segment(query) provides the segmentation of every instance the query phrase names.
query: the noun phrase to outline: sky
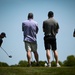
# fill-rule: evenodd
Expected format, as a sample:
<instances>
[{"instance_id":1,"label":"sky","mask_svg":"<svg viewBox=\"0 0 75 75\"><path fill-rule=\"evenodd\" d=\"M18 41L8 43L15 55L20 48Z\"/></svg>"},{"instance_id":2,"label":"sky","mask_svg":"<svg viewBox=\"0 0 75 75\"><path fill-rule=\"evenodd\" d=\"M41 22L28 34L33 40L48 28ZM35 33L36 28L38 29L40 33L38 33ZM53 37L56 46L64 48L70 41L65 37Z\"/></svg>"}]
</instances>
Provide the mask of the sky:
<instances>
[{"instance_id":1,"label":"sky","mask_svg":"<svg viewBox=\"0 0 75 75\"><path fill-rule=\"evenodd\" d=\"M5 62L10 65L18 64L20 60L27 60L26 53L23 40L22 23L23 21L27 19L27 17L28 13L32 12L34 15L34 20L38 22L39 31L37 35L37 37L38 51L37 49L39 56L39 60L45 61L46 59L47 61L46 56L46 52L44 46L44 39L43 41L44 34L42 29L42 25L44 20L48 19L47 15L49 10L54 12L54 17L58 22L60 27L59 32L56 37L57 39L57 48L59 60L63 62L65 59L66 61L67 56L71 55L75 55L75 38L73 37L73 33L75 26L75 0L0 0L0 33L3 32L5 32L7 37L8 38L4 38L3 41L2 47L7 51L9 55L12 55L12 58L10 58L5 54L1 48L0 49L0 62ZM51 56L51 62L53 59L52 51L50 52ZM34 61L34 57L32 53L32 55Z\"/></svg>"}]
</instances>

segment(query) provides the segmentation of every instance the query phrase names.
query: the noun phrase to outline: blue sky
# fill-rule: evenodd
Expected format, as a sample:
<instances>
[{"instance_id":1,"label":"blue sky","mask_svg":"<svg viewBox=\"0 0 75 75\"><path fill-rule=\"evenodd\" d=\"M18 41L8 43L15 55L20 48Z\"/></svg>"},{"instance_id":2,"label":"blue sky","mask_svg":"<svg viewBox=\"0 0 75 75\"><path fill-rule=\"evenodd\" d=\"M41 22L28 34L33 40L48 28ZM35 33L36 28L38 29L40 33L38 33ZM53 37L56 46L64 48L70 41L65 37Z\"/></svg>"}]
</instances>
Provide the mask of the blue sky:
<instances>
[{"instance_id":1,"label":"blue sky","mask_svg":"<svg viewBox=\"0 0 75 75\"><path fill-rule=\"evenodd\" d=\"M54 13L54 18L58 21L60 26L59 33L57 35L57 48L59 59L60 61L64 61L68 55L75 55L75 38L73 36L73 31L75 27L75 0L0 0L0 33L2 32L6 32L7 38L5 38L3 43L2 46L9 54L13 56L12 59L9 59L5 53L0 49L0 60L1 62L5 62L9 64L9 65L18 64L19 61L22 60L27 60L26 56L26 52L24 47L23 38L23 34L21 29L22 25L22 22L27 19L27 16L29 12L32 12L34 15L34 21L35 19L38 23L39 31L37 35L38 50L39 56L39 60L43 60L41 61L47 60L46 58L44 46L44 42L43 40L44 34L42 30L42 25L43 21L47 19L47 15L48 11L52 10ZM52 54L52 50L51 53L51 60L53 60Z\"/></svg>"}]
</instances>

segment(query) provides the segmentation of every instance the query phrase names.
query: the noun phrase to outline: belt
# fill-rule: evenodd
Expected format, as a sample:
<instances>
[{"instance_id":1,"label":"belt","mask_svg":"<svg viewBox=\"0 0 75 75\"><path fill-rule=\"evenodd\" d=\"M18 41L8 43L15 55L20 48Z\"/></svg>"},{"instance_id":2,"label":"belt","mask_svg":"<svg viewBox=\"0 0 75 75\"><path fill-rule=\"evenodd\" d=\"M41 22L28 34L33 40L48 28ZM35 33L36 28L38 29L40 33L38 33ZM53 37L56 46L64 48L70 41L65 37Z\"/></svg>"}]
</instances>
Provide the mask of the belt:
<instances>
[{"instance_id":1,"label":"belt","mask_svg":"<svg viewBox=\"0 0 75 75\"><path fill-rule=\"evenodd\" d=\"M50 32L49 34L45 34L45 36L51 36L52 34Z\"/></svg>"},{"instance_id":2,"label":"belt","mask_svg":"<svg viewBox=\"0 0 75 75\"><path fill-rule=\"evenodd\" d=\"M55 35L49 34L44 35L46 36L49 37L47 36L54 37L55 37Z\"/></svg>"}]
</instances>

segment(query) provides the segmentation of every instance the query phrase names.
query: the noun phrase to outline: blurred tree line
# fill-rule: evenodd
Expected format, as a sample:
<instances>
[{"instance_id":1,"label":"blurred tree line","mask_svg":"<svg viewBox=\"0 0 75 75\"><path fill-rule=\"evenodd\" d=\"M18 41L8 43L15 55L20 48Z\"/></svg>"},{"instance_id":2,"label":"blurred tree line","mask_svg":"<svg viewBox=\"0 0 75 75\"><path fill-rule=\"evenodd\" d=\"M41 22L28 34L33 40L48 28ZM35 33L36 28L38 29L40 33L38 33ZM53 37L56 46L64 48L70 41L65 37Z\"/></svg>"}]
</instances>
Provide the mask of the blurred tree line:
<instances>
[{"instance_id":1,"label":"blurred tree line","mask_svg":"<svg viewBox=\"0 0 75 75\"><path fill-rule=\"evenodd\" d=\"M73 55L69 55L65 61L63 62L59 61L59 64L62 66L75 67L75 56ZM14 65L9 66L8 64L4 62L0 62L0 67L27 67L28 66L28 62L24 60L20 60L22 61L19 61L19 63ZM46 65L44 64L48 62L45 61L39 61L39 65L37 66L42 67L44 67ZM52 61L51 64L52 67L56 67L56 62L54 61ZM34 60L32 63L32 67L35 67L36 66L36 62Z\"/></svg>"}]
</instances>

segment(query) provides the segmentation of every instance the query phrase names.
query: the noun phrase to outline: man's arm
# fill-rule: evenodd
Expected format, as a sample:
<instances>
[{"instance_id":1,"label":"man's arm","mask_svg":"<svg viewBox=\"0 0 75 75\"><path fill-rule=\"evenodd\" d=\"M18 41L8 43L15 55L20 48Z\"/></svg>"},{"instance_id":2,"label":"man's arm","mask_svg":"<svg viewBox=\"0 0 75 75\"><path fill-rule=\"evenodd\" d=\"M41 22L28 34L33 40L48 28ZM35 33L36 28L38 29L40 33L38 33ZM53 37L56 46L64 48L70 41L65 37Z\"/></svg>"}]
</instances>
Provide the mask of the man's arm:
<instances>
[{"instance_id":1,"label":"man's arm","mask_svg":"<svg viewBox=\"0 0 75 75\"><path fill-rule=\"evenodd\" d=\"M3 42L3 40L0 40L0 48Z\"/></svg>"},{"instance_id":2,"label":"man's arm","mask_svg":"<svg viewBox=\"0 0 75 75\"><path fill-rule=\"evenodd\" d=\"M37 34L39 29L37 25L36 28L36 34Z\"/></svg>"},{"instance_id":3,"label":"man's arm","mask_svg":"<svg viewBox=\"0 0 75 75\"><path fill-rule=\"evenodd\" d=\"M24 31L24 23L22 23L22 31Z\"/></svg>"},{"instance_id":4,"label":"man's arm","mask_svg":"<svg viewBox=\"0 0 75 75\"><path fill-rule=\"evenodd\" d=\"M74 29L73 36L74 38L75 36L75 31Z\"/></svg>"},{"instance_id":5,"label":"man's arm","mask_svg":"<svg viewBox=\"0 0 75 75\"><path fill-rule=\"evenodd\" d=\"M43 31L44 33L44 28L45 24L44 26L45 22L43 22L43 26L42 29L43 27Z\"/></svg>"},{"instance_id":6,"label":"man's arm","mask_svg":"<svg viewBox=\"0 0 75 75\"><path fill-rule=\"evenodd\" d=\"M56 33L58 33L59 28L59 24L57 23L56 29Z\"/></svg>"}]
</instances>

